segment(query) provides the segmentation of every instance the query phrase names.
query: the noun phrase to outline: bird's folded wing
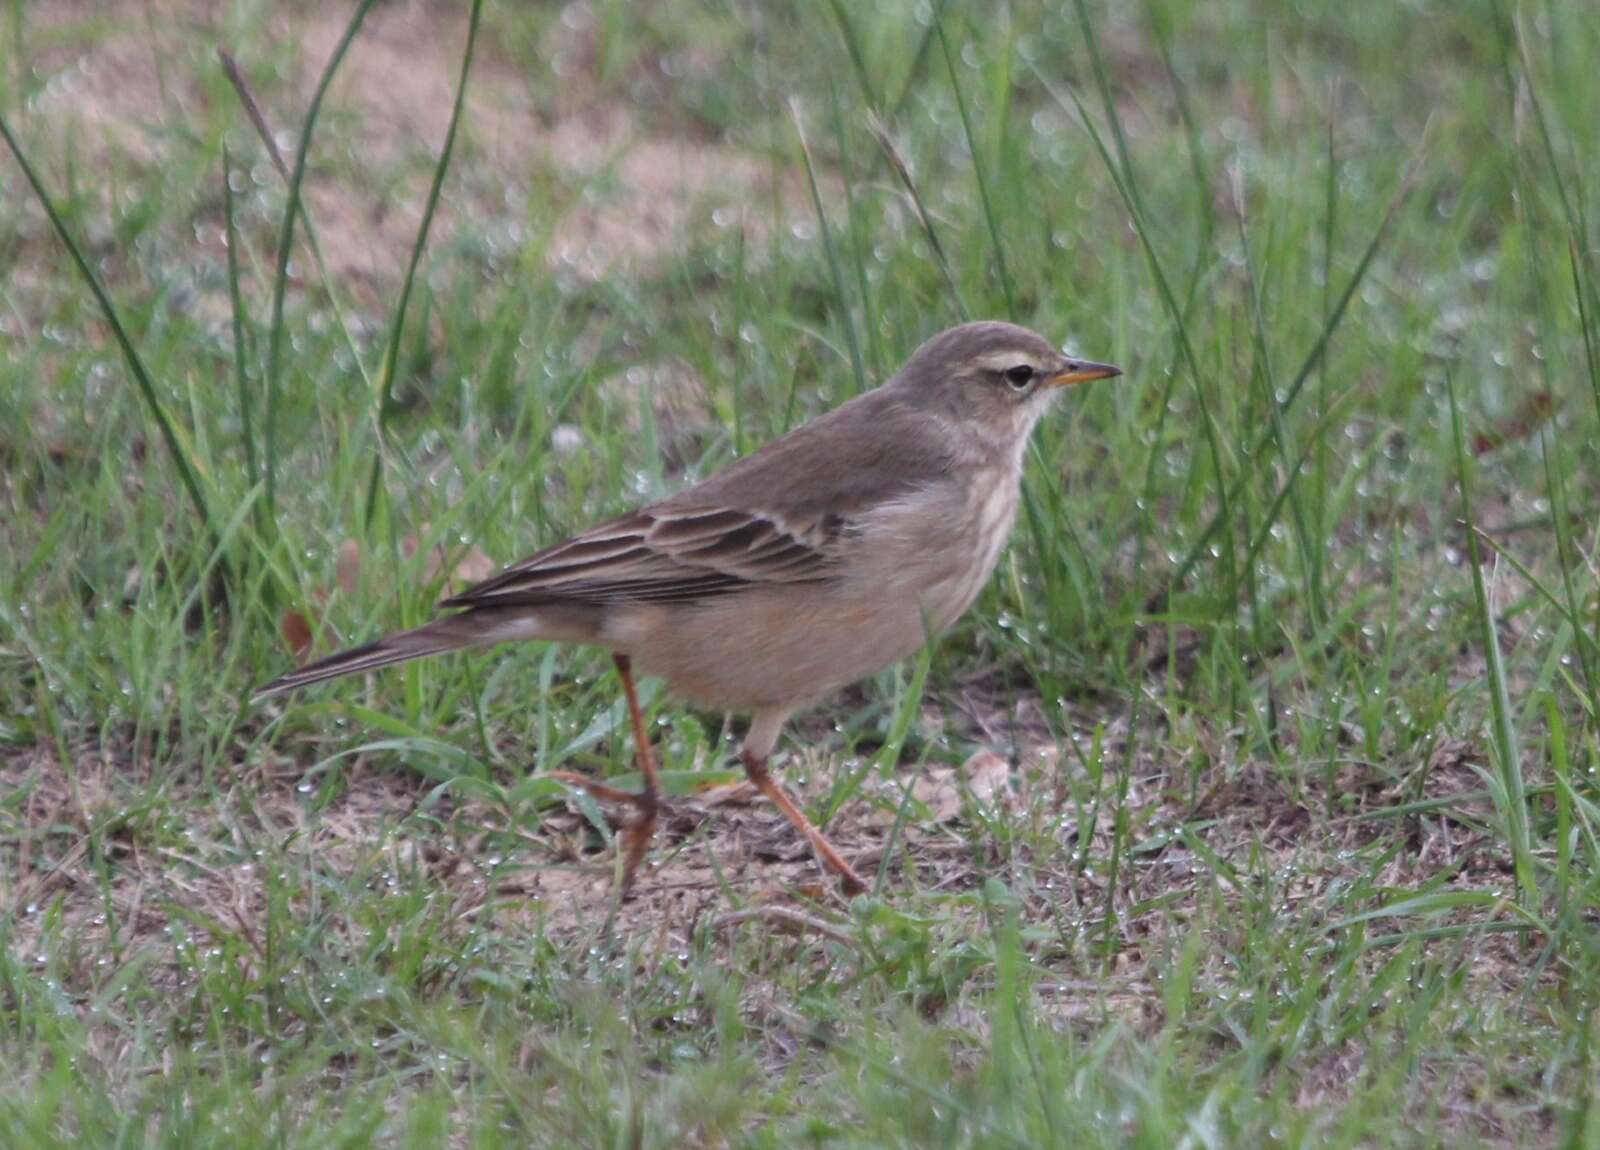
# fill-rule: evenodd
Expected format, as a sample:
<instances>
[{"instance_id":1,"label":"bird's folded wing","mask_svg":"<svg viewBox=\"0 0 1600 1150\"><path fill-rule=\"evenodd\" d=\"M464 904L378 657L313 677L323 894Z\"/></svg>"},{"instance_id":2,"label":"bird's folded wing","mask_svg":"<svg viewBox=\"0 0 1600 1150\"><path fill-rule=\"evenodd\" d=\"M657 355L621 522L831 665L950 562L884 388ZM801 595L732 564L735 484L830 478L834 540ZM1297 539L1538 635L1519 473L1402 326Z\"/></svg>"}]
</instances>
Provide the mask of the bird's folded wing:
<instances>
[{"instance_id":1,"label":"bird's folded wing","mask_svg":"<svg viewBox=\"0 0 1600 1150\"><path fill-rule=\"evenodd\" d=\"M883 503L946 480L955 465L952 443L942 424L886 388L867 392L800 427L699 484L535 554L444 603L456 607L531 605L560 601L605 604L628 602L686 602L730 594L758 586L820 581L834 576L854 534Z\"/></svg>"},{"instance_id":2,"label":"bird's folded wing","mask_svg":"<svg viewBox=\"0 0 1600 1150\"><path fill-rule=\"evenodd\" d=\"M628 602L684 602L726 594L757 585L816 581L827 577L833 543L845 527L837 516L795 518L737 509L710 507L673 509L657 506L620 516L529 557L444 602L449 607L533 605L559 600L604 604Z\"/></svg>"}]
</instances>

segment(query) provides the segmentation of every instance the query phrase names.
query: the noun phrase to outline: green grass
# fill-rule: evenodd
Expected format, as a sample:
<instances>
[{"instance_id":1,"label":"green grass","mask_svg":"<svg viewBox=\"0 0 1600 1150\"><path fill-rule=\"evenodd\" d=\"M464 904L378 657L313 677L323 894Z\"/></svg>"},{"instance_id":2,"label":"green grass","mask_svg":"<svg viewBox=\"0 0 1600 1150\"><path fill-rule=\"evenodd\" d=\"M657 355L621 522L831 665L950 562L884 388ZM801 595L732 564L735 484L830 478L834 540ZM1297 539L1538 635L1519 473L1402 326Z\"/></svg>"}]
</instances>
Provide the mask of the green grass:
<instances>
[{"instance_id":1,"label":"green grass","mask_svg":"<svg viewBox=\"0 0 1600 1150\"><path fill-rule=\"evenodd\" d=\"M465 5L285 6L237 0L204 21L153 5L36 6L12 0L0 29L0 604L0 1144L55 1145L1590 1146L1600 939L1600 506L1599 18L1584 0L1387 5L1143 4L521 5ZM622 713L603 654L537 645L434 660L250 707L249 688L293 664L284 620L304 615L319 651L421 620L474 547L502 562L702 474L885 377L925 336L965 315L1012 317L1128 374L1075 395L1039 432L1014 543L976 608L933 652L831 701L790 733L784 774L880 882L851 906L813 894L808 864L759 808L681 804L638 901L612 901L605 821L543 772L631 773ZM675 791L726 781L737 728L661 696L646 694ZM986 802L947 774L983 748L1013 759L1010 792ZM290 161L276 168L214 52L230 50ZM350 54L318 86L345 30Z\"/></svg>"}]
</instances>

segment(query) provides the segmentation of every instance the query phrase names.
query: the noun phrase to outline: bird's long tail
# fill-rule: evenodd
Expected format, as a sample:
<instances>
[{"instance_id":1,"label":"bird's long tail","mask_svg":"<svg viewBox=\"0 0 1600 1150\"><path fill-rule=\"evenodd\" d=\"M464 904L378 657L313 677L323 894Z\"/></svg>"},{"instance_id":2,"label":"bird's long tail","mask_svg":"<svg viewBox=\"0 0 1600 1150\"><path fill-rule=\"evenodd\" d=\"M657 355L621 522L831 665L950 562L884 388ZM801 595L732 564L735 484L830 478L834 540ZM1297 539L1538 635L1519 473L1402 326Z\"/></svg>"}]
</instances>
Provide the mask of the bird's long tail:
<instances>
[{"instance_id":1,"label":"bird's long tail","mask_svg":"<svg viewBox=\"0 0 1600 1150\"><path fill-rule=\"evenodd\" d=\"M496 611L471 611L439 619L419 627L390 635L369 643L338 652L282 676L256 689L252 698L259 699L318 682L355 673L384 667L439 653L498 642L502 639L521 637L508 634L497 624Z\"/></svg>"}]
</instances>

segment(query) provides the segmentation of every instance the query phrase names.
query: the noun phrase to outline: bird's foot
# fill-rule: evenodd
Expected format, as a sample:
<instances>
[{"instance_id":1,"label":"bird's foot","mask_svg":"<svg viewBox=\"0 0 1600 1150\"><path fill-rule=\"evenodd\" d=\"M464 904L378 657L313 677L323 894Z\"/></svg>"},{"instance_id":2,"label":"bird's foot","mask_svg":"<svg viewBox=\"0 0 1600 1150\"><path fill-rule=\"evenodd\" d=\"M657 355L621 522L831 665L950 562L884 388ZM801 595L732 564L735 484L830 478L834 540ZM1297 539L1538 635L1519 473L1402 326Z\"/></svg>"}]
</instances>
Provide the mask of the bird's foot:
<instances>
[{"instance_id":1,"label":"bird's foot","mask_svg":"<svg viewBox=\"0 0 1600 1150\"><path fill-rule=\"evenodd\" d=\"M806 839L819 863L838 877L841 891L848 897L867 892L869 885L850 865L838 850L820 830L812 824L799 805L771 775L765 760L741 750L740 757L750 782L775 805L796 830Z\"/></svg>"},{"instance_id":2,"label":"bird's foot","mask_svg":"<svg viewBox=\"0 0 1600 1150\"><path fill-rule=\"evenodd\" d=\"M652 794L650 802L641 806L638 813L627 824L621 833L623 869L621 880L621 893L625 899L631 893L635 877L648 851L656 829L658 818L659 804Z\"/></svg>"},{"instance_id":3,"label":"bird's foot","mask_svg":"<svg viewBox=\"0 0 1600 1150\"><path fill-rule=\"evenodd\" d=\"M623 870L621 880L621 891L624 898L630 894L637 873L647 853L656 829L662 804L658 793L652 786L638 792L620 789L576 772L552 771L546 776L580 789L598 800L631 807L634 813L623 823L619 833Z\"/></svg>"},{"instance_id":4,"label":"bird's foot","mask_svg":"<svg viewBox=\"0 0 1600 1150\"><path fill-rule=\"evenodd\" d=\"M838 861L841 868L838 873L839 877L840 889L846 896L851 897L865 893L869 888L867 882L846 862L841 857Z\"/></svg>"},{"instance_id":5,"label":"bird's foot","mask_svg":"<svg viewBox=\"0 0 1600 1150\"><path fill-rule=\"evenodd\" d=\"M578 788L597 800L641 809L647 806L659 807L659 799L652 795L647 798L646 793L630 791L615 787L577 772L567 771L548 771L544 776Z\"/></svg>"}]
</instances>

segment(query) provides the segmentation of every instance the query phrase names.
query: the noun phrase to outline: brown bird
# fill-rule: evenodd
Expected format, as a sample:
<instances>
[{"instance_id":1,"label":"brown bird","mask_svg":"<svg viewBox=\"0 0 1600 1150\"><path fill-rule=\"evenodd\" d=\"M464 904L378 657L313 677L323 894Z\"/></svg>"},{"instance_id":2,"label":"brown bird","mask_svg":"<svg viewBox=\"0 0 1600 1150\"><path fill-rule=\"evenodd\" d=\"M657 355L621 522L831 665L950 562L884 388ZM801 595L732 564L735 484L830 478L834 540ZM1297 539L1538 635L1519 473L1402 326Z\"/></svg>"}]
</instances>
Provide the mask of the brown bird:
<instances>
[{"instance_id":1,"label":"brown bird","mask_svg":"<svg viewBox=\"0 0 1600 1150\"><path fill-rule=\"evenodd\" d=\"M623 889L627 891L653 836L660 803L655 762L634 687L633 671L660 677L675 695L705 708L751 716L739 756L751 782L780 809L849 894L867 886L766 768L785 721L796 711L917 651L965 612L989 577L1013 527L1029 434L1062 386L1119 375L1117 367L1066 357L1032 331L1002 322L975 322L948 329L925 342L892 379L792 431L706 480L532 555L442 603L458 613L312 663L261 687L256 697L446 651L520 639L592 644L610 650L626 697L643 788L629 793L565 771L556 777L635 810L623 831Z\"/></svg>"}]
</instances>

